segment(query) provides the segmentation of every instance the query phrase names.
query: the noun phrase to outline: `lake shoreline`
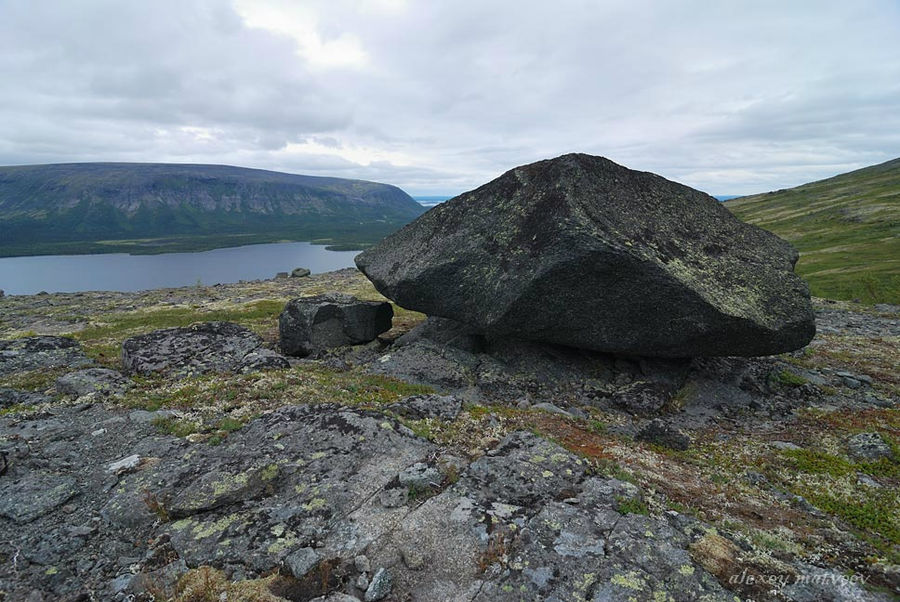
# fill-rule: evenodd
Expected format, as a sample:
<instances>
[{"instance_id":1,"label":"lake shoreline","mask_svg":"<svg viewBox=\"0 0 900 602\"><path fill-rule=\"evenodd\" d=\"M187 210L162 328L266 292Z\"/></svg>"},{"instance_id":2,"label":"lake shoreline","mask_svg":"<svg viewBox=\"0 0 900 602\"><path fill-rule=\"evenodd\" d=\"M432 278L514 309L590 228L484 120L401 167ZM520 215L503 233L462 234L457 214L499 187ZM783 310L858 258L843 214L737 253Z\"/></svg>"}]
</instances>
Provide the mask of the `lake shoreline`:
<instances>
[{"instance_id":1,"label":"lake shoreline","mask_svg":"<svg viewBox=\"0 0 900 602\"><path fill-rule=\"evenodd\" d=\"M288 272L298 267L308 268L314 273L323 273L354 266L355 250L330 250L325 246L308 242L282 242L253 244L198 251L139 255L122 253L59 255L42 255L0 258L0 288L7 295L32 295L40 292L57 293L72 293L94 291L129 292L200 285L231 284L238 282L270 279L280 272Z\"/></svg>"}]
</instances>

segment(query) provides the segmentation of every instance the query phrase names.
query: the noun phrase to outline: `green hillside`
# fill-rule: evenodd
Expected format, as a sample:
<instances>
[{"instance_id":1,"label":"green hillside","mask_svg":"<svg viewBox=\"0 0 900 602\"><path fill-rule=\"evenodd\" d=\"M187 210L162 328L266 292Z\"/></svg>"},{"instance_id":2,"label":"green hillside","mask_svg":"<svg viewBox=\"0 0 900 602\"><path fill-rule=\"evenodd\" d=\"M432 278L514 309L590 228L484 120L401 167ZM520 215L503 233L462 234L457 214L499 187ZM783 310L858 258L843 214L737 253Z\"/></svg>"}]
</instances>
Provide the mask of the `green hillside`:
<instances>
[{"instance_id":1,"label":"green hillside","mask_svg":"<svg viewBox=\"0 0 900 602\"><path fill-rule=\"evenodd\" d=\"M378 240L417 217L425 210L402 190L394 186L367 181L309 176L217 165L114 163L65 164L0 167L0 256L75 253L131 252L138 253L195 250L280 240L313 241L342 246L362 247Z\"/></svg>"},{"instance_id":2,"label":"green hillside","mask_svg":"<svg viewBox=\"0 0 900 602\"><path fill-rule=\"evenodd\" d=\"M767 229L792 242L802 254L796 270L809 282L813 296L847 300L856 299L871 303L882 302L900 304L900 158L885 163L793 188L730 200L724 204L743 220Z\"/></svg>"}]
</instances>

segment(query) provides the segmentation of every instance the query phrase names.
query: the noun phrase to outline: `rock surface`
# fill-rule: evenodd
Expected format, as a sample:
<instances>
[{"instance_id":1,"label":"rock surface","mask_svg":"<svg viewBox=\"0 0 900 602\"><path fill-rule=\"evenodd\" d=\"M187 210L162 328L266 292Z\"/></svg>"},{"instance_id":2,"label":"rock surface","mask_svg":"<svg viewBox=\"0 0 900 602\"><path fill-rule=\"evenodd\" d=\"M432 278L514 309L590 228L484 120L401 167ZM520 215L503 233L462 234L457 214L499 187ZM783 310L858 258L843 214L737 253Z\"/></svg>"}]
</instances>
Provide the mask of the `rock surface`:
<instances>
[{"instance_id":1,"label":"rock surface","mask_svg":"<svg viewBox=\"0 0 900 602\"><path fill-rule=\"evenodd\" d=\"M24 371L65 367L73 368L92 365L93 361L84 355L78 342L70 338L54 336L31 336L10 340L0 340L0 375Z\"/></svg>"},{"instance_id":2,"label":"rock surface","mask_svg":"<svg viewBox=\"0 0 900 602\"><path fill-rule=\"evenodd\" d=\"M122 351L122 362L127 373L146 374L167 374L180 377L213 372L239 372L271 368L287 368L289 364L285 358L265 348L263 340L247 328L229 322L207 322L186 327L164 329L124 340Z\"/></svg>"},{"instance_id":3,"label":"rock surface","mask_svg":"<svg viewBox=\"0 0 900 602\"><path fill-rule=\"evenodd\" d=\"M390 303L382 302L362 301L350 295L338 293L294 299L288 302L279 318L280 347L283 353L294 356L306 356L319 351L331 348L365 343L373 340L380 334L391 328L393 312Z\"/></svg>"},{"instance_id":4,"label":"rock surface","mask_svg":"<svg viewBox=\"0 0 900 602\"><path fill-rule=\"evenodd\" d=\"M56 380L56 388L59 393L79 397L93 393L105 396L116 396L124 394L131 385L130 381L120 373L114 370L103 368L90 368L66 374Z\"/></svg>"},{"instance_id":5,"label":"rock surface","mask_svg":"<svg viewBox=\"0 0 900 602\"><path fill-rule=\"evenodd\" d=\"M321 588L323 576L357 599L468 600L603 599L665 591L678 600L732 600L732 595L690 557L687 548L695 532L667 520L616 511L619 501L641 495L635 485L591 475L587 463L556 444L528 432L511 432L490 454L464 467L456 483L442 482L435 461L443 452L434 444L417 437L381 413L329 405L286 407L257 419L219 446L192 445L142 424L107 434L108 442L100 446L87 435L88 430L117 418L97 404L85 411L65 410L65 451L92 458L73 476L53 476L56 465L37 470L27 448L59 439L47 430L12 449L11 472L0 480L0 518L21 526L8 531L12 546L23 551L16 575L0 576L0 586L19 595L18 584L30 579L58 598L92 590L98 599L124 599L165 570L177 576L189 568L212 564L235 578L268 574L280 567L300 582ZM385 507L377 493L396 487L397 475L420 475L435 487L426 498ZM124 450L149 459L112 475L107 468ZM320 589L301 590L310 594L288 599L307 600L323 593ZM102 523L91 519L98 508Z\"/></svg>"},{"instance_id":6,"label":"rock surface","mask_svg":"<svg viewBox=\"0 0 900 602\"><path fill-rule=\"evenodd\" d=\"M516 168L484 186L438 206L356 258L357 265L384 295L406 308L457 320L493 337L514 337L602 351L647 356L678 357L774 354L800 348L811 340L816 329L807 286L792 270L799 254L786 242L768 232L741 222L711 196L649 173L630 170L601 157L573 154Z\"/></svg>"}]
</instances>

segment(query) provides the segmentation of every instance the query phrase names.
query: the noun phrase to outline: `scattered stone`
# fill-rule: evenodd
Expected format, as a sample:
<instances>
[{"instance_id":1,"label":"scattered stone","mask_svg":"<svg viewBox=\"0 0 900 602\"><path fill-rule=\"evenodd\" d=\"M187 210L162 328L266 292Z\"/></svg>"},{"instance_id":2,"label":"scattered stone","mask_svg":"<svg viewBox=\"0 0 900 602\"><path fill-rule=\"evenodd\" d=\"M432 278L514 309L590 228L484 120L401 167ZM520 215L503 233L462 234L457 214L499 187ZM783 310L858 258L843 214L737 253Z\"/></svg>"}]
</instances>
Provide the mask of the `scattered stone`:
<instances>
[{"instance_id":1,"label":"scattered stone","mask_svg":"<svg viewBox=\"0 0 900 602\"><path fill-rule=\"evenodd\" d=\"M63 394L78 397L94 393L106 396L122 396L131 386L132 382L117 371L104 368L90 368L66 374L56 380L56 390Z\"/></svg>"},{"instance_id":2,"label":"scattered stone","mask_svg":"<svg viewBox=\"0 0 900 602\"><path fill-rule=\"evenodd\" d=\"M130 471L139 466L141 462L141 457L137 454L133 454L110 464L107 468L107 472L118 474Z\"/></svg>"},{"instance_id":3,"label":"scattered stone","mask_svg":"<svg viewBox=\"0 0 900 602\"><path fill-rule=\"evenodd\" d=\"M893 458L893 453L891 448L878 432L864 432L853 436L847 441L848 452L851 457L858 461L876 461L882 458Z\"/></svg>"},{"instance_id":4,"label":"scattered stone","mask_svg":"<svg viewBox=\"0 0 900 602\"><path fill-rule=\"evenodd\" d=\"M772 441L771 443L772 447L782 451L789 450L799 450L803 448L795 444L790 442L780 441Z\"/></svg>"},{"instance_id":5,"label":"scattered stone","mask_svg":"<svg viewBox=\"0 0 900 602\"><path fill-rule=\"evenodd\" d=\"M0 409L18 405L30 406L54 401L52 397L40 393L29 391L22 391L10 388L0 387Z\"/></svg>"},{"instance_id":6,"label":"scattered stone","mask_svg":"<svg viewBox=\"0 0 900 602\"><path fill-rule=\"evenodd\" d=\"M371 564L367 556L363 555L359 555L354 558L354 565L357 571L367 574L371 572Z\"/></svg>"},{"instance_id":7,"label":"scattered stone","mask_svg":"<svg viewBox=\"0 0 900 602\"><path fill-rule=\"evenodd\" d=\"M177 378L212 372L239 372L260 367L289 367L286 359L265 349L263 340L247 328L228 322L207 322L180 328L169 328L130 338L123 343L122 360L126 372L141 374L168 374Z\"/></svg>"},{"instance_id":8,"label":"scattered stone","mask_svg":"<svg viewBox=\"0 0 900 602\"><path fill-rule=\"evenodd\" d=\"M32 336L9 340L0 340L0 375L43 369L49 369L61 367L78 368L92 365L93 361L84 354L78 341L70 338L54 336Z\"/></svg>"},{"instance_id":9,"label":"scattered stone","mask_svg":"<svg viewBox=\"0 0 900 602\"><path fill-rule=\"evenodd\" d=\"M305 547L294 551L287 556L284 561L285 565L293 576L298 579L301 579L317 566L320 560L319 554L312 548Z\"/></svg>"},{"instance_id":10,"label":"scattered stone","mask_svg":"<svg viewBox=\"0 0 900 602\"><path fill-rule=\"evenodd\" d=\"M350 295L335 293L295 299L288 302L279 318L280 347L283 353L294 356L306 356L316 352L331 348L365 343L373 340L380 334L391 328L393 313L391 305L386 302L362 301Z\"/></svg>"},{"instance_id":11,"label":"scattered stone","mask_svg":"<svg viewBox=\"0 0 900 602\"><path fill-rule=\"evenodd\" d=\"M306 268L299 267L292 270L290 274L291 278L301 278L310 276L311 272L310 270Z\"/></svg>"},{"instance_id":12,"label":"scattered stone","mask_svg":"<svg viewBox=\"0 0 900 602\"><path fill-rule=\"evenodd\" d=\"M882 598L863 589L860 582L843 573L809 565L804 572L796 576L782 591L783 595L789 600L796 602L820 602L826 600L830 602L855 602L864 600L891 599L887 597Z\"/></svg>"},{"instance_id":13,"label":"scattered stone","mask_svg":"<svg viewBox=\"0 0 900 602\"><path fill-rule=\"evenodd\" d=\"M407 397L396 403L388 405L387 409L403 417L417 420L429 418L434 418L446 421L451 421L456 419L462 409L462 401L451 395L426 394Z\"/></svg>"},{"instance_id":14,"label":"scattered stone","mask_svg":"<svg viewBox=\"0 0 900 602\"><path fill-rule=\"evenodd\" d=\"M368 588L365 593L364 602L376 602L385 598L391 593L392 585L392 579L390 573L384 568L379 568L373 575Z\"/></svg>"},{"instance_id":15,"label":"scattered stone","mask_svg":"<svg viewBox=\"0 0 900 602\"><path fill-rule=\"evenodd\" d=\"M602 158L579 153L516 168L483 186L440 205L356 257L357 265L383 294L403 307L463 322L494 338L514 337L601 351L642 356L685 357L716 355L769 355L797 349L808 343L816 332L807 284L792 271L799 254L789 243L762 229L741 222L713 197L650 173L633 171Z\"/></svg>"},{"instance_id":16,"label":"scattered stone","mask_svg":"<svg viewBox=\"0 0 900 602\"><path fill-rule=\"evenodd\" d=\"M642 441L658 445L679 451L686 451L690 446L692 441L690 437L682 431L658 419L654 419L647 424L637 434L636 439Z\"/></svg>"},{"instance_id":17,"label":"scattered stone","mask_svg":"<svg viewBox=\"0 0 900 602\"><path fill-rule=\"evenodd\" d=\"M540 410L551 413L571 418L573 416L570 412L563 409L551 403L547 402L542 402L532 405L530 409Z\"/></svg>"},{"instance_id":18,"label":"scattered stone","mask_svg":"<svg viewBox=\"0 0 900 602\"><path fill-rule=\"evenodd\" d=\"M415 464L406 468L398 474L398 478L401 485L408 488L426 489L439 487L443 478L437 468L421 462Z\"/></svg>"},{"instance_id":19,"label":"scattered stone","mask_svg":"<svg viewBox=\"0 0 900 602\"><path fill-rule=\"evenodd\" d=\"M663 383L640 381L618 389L614 396L614 403L618 406L633 414L641 416L647 416L655 414L661 410L672 397L674 392L671 386Z\"/></svg>"},{"instance_id":20,"label":"scattered stone","mask_svg":"<svg viewBox=\"0 0 900 602\"><path fill-rule=\"evenodd\" d=\"M875 489L879 489L883 487L880 483L875 480L870 476L864 473L857 473L857 484Z\"/></svg>"},{"instance_id":21,"label":"scattered stone","mask_svg":"<svg viewBox=\"0 0 900 602\"><path fill-rule=\"evenodd\" d=\"M61 506L70 499L77 494L76 480L72 477L60 476L34 471L19 479L11 479L5 478L0 481L0 515L21 524L31 522Z\"/></svg>"},{"instance_id":22,"label":"scattered stone","mask_svg":"<svg viewBox=\"0 0 900 602\"><path fill-rule=\"evenodd\" d=\"M358 598L339 592L332 592L325 596L317 597L309 601L311 602L359 602Z\"/></svg>"}]
</instances>

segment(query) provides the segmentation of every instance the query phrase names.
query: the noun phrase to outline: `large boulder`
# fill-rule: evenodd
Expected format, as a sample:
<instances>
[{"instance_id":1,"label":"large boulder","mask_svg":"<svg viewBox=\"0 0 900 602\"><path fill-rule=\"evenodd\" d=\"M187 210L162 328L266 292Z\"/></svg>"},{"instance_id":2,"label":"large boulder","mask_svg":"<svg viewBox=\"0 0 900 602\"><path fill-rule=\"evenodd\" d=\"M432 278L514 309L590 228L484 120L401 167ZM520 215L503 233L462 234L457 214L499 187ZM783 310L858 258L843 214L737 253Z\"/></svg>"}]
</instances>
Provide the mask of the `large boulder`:
<instances>
[{"instance_id":1,"label":"large boulder","mask_svg":"<svg viewBox=\"0 0 900 602\"><path fill-rule=\"evenodd\" d=\"M250 330L234 323L216 322L197 323L187 327L163 329L124 340L122 351L123 370L130 374L165 374L181 377L213 372L245 372L266 369L288 368L289 364L286 358L264 347L264 341Z\"/></svg>"},{"instance_id":2,"label":"large boulder","mask_svg":"<svg viewBox=\"0 0 900 602\"><path fill-rule=\"evenodd\" d=\"M393 313L391 305L386 302L362 301L350 295L337 293L320 295L294 299L288 302L279 318L280 347L282 352L288 355L303 357L325 349L369 342L391 328Z\"/></svg>"},{"instance_id":3,"label":"large boulder","mask_svg":"<svg viewBox=\"0 0 900 602\"><path fill-rule=\"evenodd\" d=\"M807 285L792 271L799 254L789 243L762 229L741 222L711 196L647 172L632 171L601 157L573 154L516 168L486 185L441 204L357 257L355 262L381 292L403 307L463 322L492 337L522 338L614 353L667 357L774 354L803 347L813 336L816 328Z\"/></svg>"}]
</instances>

